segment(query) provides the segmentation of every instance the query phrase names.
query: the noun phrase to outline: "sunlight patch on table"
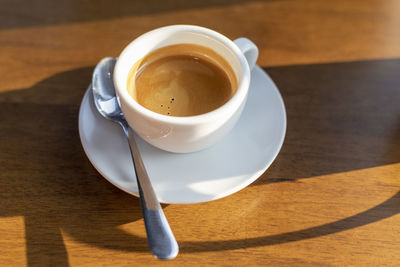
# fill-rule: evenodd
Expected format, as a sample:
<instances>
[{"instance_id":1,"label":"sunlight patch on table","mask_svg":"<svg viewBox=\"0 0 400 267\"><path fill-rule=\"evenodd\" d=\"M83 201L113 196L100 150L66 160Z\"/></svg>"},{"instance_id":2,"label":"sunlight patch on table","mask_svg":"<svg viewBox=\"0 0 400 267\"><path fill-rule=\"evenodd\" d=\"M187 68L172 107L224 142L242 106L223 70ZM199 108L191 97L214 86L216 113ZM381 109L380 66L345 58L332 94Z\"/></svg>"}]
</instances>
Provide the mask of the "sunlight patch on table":
<instances>
[{"instance_id":1,"label":"sunlight patch on table","mask_svg":"<svg viewBox=\"0 0 400 267\"><path fill-rule=\"evenodd\" d=\"M0 262L7 263L8 266L26 266L27 262L26 255L26 244L25 231L24 216L16 216L14 217L0 217Z\"/></svg>"}]
</instances>

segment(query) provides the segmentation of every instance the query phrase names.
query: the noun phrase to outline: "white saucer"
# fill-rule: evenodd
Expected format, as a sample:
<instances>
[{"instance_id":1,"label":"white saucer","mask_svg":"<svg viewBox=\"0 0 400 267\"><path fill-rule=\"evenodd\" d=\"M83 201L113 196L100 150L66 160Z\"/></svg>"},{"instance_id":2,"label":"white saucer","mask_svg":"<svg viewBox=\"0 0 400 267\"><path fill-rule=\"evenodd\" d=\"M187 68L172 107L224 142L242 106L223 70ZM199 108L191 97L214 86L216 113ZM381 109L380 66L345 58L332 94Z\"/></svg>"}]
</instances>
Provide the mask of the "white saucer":
<instances>
[{"instance_id":1,"label":"white saucer","mask_svg":"<svg viewBox=\"0 0 400 267\"><path fill-rule=\"evenodd\" d=\"M283 143L286 129L286 114L283 101L277 87L269 77L260 67L256 66L253 70L247 104L239 121L233 130L221 141L209 149L194 153L186 154L178 154L162 151L150 145L138 137L137 143L154 189L160 202L167 203L195 203L213 200L227 196L242 189L257 179L271 164L279 152ZM138 197L138 190L128 144L120 126L101 117L93 105L93 99L88 88L81 103L79 118L79 130L81 141L87 156L95 168L110 182L119 188Z\"/></svg>"}]
</instances>

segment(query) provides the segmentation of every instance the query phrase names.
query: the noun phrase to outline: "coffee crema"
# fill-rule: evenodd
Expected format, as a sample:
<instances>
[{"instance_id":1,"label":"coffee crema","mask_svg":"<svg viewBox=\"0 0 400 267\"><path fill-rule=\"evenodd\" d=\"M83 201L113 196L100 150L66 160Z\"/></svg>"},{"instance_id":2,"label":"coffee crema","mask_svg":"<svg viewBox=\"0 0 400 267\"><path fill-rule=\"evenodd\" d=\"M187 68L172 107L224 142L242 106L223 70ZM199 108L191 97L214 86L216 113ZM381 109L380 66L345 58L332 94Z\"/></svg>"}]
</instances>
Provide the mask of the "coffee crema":
<instances>
[{"instance_id":1,"label":"coffee crema","mask_svg":"<svg viewBox=\"0 0 400 267\"><path fill-rule=\"evenodd\" d=\"M211 49L206 47L194 44L179 44L160 48L151 52L135 63L128 75L127 87L129 93L137 103L150 110L164 115L175 116L191 116L203 114L214 110L226 103L234 94L237 89L237 82L235 74L228 62L221 56Z\"/></svg>"}]
</instances>

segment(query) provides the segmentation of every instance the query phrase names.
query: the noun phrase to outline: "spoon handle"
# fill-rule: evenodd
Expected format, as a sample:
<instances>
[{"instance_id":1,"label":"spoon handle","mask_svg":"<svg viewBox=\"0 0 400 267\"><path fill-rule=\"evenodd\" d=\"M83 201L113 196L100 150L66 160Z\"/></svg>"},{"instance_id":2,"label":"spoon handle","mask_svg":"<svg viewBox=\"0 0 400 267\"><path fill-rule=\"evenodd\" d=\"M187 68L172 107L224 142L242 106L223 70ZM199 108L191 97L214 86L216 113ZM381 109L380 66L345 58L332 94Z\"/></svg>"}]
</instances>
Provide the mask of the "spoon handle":
<instances>
[{"instance_id":1,"label":"spoon handle","mask_svg":"<svg viewBox=\"0 0 400 267\"><path fill-rule=\"evenodd\" d=\"M157 256L160 259L172 259L177 256L179 249L178 245L166 218L156 196L143 163L141 156L138 150L133 131L128 125L122 125L128 138L132 157L134 164L141 204L148 241L149 246L153 254Z\"/></svg>"}]
</instances>

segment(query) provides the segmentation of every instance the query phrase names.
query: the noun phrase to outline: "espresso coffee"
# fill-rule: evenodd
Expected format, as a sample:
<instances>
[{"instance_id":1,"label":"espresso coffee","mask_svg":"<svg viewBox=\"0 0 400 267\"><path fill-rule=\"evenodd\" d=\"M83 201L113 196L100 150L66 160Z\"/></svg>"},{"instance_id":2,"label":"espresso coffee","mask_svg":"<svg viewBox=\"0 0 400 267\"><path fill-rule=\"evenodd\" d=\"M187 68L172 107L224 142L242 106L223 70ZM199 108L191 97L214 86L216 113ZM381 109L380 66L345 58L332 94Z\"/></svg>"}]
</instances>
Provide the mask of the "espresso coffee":
<instances>
[{"instance_id":1,"label":"espresso coffee","mask_svg":"<svg viewBox=\"0 0 400 267\"><path fill-rule=\"evenodd\" d=\"M171 116L191 116L203 114L216 109L226 103L234 94L237 88L236 76L228 62L221 56L209 48L193 44L179 44L161 48L153 51L135 63L130 72L128 78L128 91L135 101L144 107L158 113Z\"/></svg>"}]
</instances>

